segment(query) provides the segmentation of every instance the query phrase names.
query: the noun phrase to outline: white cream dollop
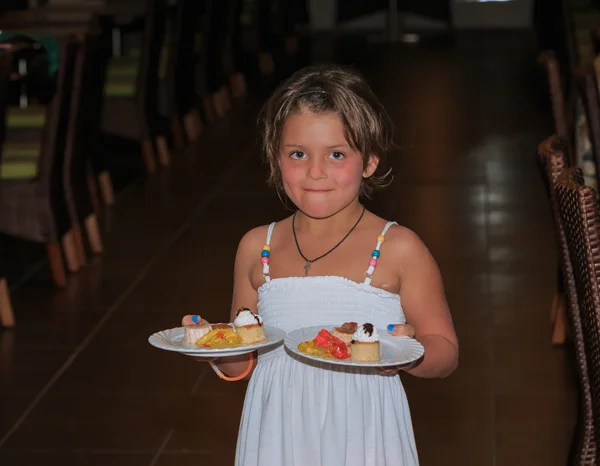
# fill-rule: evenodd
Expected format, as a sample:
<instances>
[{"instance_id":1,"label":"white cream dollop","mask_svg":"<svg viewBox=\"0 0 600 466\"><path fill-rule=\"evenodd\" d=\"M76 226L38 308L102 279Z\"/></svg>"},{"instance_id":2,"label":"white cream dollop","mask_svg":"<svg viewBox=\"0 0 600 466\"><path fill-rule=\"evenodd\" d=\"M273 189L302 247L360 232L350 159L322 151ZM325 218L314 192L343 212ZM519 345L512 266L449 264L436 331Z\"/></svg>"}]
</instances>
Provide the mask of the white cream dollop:
<instances>
[{"instance_id":1,"label":"white cream dollop","mask_svg":"<svg viewBox=\"0 0 600 466\"><path fill-rule=\"evenodd\" d=\"M249 310L241 310L236 317L234 321L234 324L241 327L259 324L262 324L262 318L258 314L254 314Z\"/></svg>"},{"instance_id":2,"label":"white cream dollop","mask_svg":"<svg viewBox=\"0 0 600 466\"><path fill-rule=\"evenodd\" d=\"M358 326L356 332L352 335L352 340L365 343L370 342L376 342L380 340L378 333L376 328L370 324L366 327L373 329L372 333L371 333L365 329L366 324Z\"/></svg>"}]
</instances>

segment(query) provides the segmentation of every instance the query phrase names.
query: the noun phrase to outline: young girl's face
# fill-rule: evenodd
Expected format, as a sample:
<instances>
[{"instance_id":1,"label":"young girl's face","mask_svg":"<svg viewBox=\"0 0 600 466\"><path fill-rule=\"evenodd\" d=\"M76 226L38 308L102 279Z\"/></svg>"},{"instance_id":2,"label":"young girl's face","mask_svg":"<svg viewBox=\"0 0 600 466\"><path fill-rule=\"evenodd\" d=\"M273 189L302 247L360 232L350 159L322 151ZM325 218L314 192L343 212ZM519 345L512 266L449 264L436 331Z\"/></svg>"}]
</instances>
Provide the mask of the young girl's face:
<instances>
[{"instance_id":1,"label":"young girl's face","mask_svg":"<svg viewBox=\"0 0 600 466\"><path fill-rule=\"evenodd\" d=\"M357 200L362 179L372 175L377 167L378 159L372 156L364 168L362 156L352 149L345 138L343 123L336 113L317 114L307 111L299 111L291 114L285 123L282 132L281 151L279 160L283 185L287 195L302 212L313 218L327 218L339 212Z\"/></svg>"}]
</instances>

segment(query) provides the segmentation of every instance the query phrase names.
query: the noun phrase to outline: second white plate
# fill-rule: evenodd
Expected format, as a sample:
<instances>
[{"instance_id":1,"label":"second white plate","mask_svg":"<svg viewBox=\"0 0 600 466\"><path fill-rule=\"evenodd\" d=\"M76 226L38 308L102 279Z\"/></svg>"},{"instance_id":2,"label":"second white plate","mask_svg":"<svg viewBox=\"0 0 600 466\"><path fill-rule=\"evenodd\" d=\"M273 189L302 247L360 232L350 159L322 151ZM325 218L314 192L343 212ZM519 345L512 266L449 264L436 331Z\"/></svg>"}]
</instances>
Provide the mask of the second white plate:
<instances>
[{"instance_id":1,"label":"second white plate","mask_svg":"<svg viewBox=\"0 0 600 466\"><path fill-rule=\"evenodd\" d=\"M366 363L355 362L350 359L329 359L313 356L302 352L298 350L298 345L303 342L314 339L321 329L325 329L329 331L333 330L334 326L316 326L314 327L308 327L296 330L287 334L284 340L284 343L287 349L300 357L324 363L336 365L360 367L385 367L406 365L419 359L424 353L424 348L419 342L412 338L408 337L397 337L390 334L385 330L381 329L377 329L380 336L380 362Z\"/></svg>"}]
</instances>

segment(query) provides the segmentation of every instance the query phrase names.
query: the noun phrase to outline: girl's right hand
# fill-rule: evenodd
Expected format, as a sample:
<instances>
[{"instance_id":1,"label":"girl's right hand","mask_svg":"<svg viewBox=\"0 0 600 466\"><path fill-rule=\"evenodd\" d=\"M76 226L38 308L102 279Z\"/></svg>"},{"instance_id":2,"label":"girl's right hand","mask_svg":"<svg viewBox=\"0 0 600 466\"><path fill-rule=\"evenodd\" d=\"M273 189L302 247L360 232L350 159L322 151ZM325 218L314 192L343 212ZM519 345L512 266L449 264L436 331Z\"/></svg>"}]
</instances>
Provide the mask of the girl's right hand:
<instances>
[{"instance_id":1,"label":"girl's right hand","mask_svg":"<svg viewBox=\"0 0 600 466\"><path fill-rule=\"evenodd\" d=\"M198 315L185 315L182 320L182 325L186 326L187 325L202 325L210 323ZM197 361L206 363L217 360L219 358L211 357L200 357L194 356L193 358Z\"/></svg>"}]
</instances>

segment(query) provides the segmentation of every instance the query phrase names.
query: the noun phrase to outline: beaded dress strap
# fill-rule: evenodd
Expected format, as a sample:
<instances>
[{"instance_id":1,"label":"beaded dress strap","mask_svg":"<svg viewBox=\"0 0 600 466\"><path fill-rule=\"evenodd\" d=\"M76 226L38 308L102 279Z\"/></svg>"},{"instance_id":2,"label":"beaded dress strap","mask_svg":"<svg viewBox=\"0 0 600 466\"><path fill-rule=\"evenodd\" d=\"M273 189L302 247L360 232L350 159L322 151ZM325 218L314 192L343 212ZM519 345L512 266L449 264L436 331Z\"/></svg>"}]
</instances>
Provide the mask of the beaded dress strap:
<instances>
[{"instance_id":1,"label":"beaded dress strap","mask_svg":"<svg viewBox=\"0 0 600 466\"><path fill-rule=\"evenodd\" d=\"M270 249L270 243L272 235L276 222L272 222L269 226L267 234L266 242L261 252L261 261L263 265L263 276L266 282L270 281L269 267Z\"/></svg>"},{"instance_id":2,"label":"beaded dress strap","mask_svg":"<svg viewBox=\"0 0 600 466\"><path fill-rule=\"evenodd\" d=\"M365 277L364 284L370 285L372 280L372 275L374 271L377 264L377 260L380 256L380 250L381 246L385 240L385 235L390 227L393 225L397 225L397 222L388 222L377 239L377 244L375 249L372 253L372 257L370 261L368 269L365 273Z\"/></svg>"}]
</instances>

